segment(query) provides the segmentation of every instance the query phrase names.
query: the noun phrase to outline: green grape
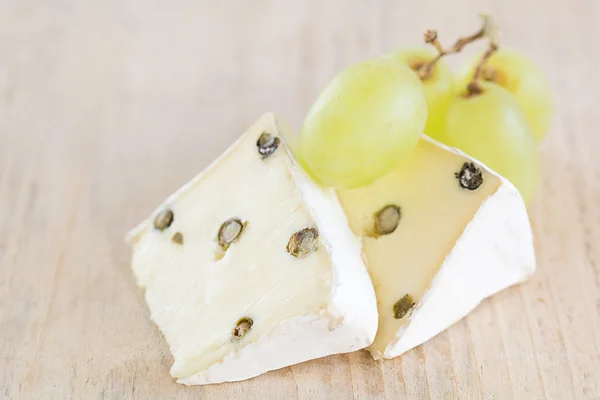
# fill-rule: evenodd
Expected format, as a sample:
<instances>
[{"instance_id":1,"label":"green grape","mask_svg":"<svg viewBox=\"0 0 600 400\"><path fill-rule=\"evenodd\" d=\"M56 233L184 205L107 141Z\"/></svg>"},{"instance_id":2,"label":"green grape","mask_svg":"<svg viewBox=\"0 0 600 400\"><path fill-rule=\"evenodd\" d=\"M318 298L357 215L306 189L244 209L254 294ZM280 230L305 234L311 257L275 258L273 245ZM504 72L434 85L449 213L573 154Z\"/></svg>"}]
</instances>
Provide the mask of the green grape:
<instances>
[{"instance_id":1,"label":"green grape","mask_svg":"<svg viewBox=\"0 0 600 400\"><path fill-rule=\"evenodd\" d=\"M452 72L443 59L439 59L434 65L429 76L421 78L423 84L428 107L428 116L424 132L430 136L437 139L441 136L443 129L446 114L453 95L454 78ZM412 69L416 71L424 64L436 57L436 52L428 48L417 48L413 49L406 49L392 52L386 55L394 59L407 65Z\"/></svg>"},{"instance_id":2,"label":"green grape","mask_svg":"<svg viewBox=\"0 0 600 400\"><path fill-rule=\"evenodd\" d=\"M370 184L390 170L415 148L427 120L427 107L422 85L412 70L405 65L387 58L377 58L358 63L341 72L329 83L309 110L301 132L300 145L302 157L314 176L324 184L337 188L354 188Z\"/></svg>"},{"instance_id":3,"label":"green grape","mask_svg":"<svg viewBox=\"0 0 600 400\"><path fill-rule=\"evenodd\" d=\"M547 80L536 64L525 56L512 50L501 48L486 62L482 75L485 80L494 82L505 88L512 93L523 110L531 126L536 141L540 141L548 131L553 109L552 92ZM466 86L472 77L480 58L476 58L465 67L461 80L462 84Z\"/></svg>"},{"instance_id":4,"label":"green grape","mask_svg":"<svg viewBox=\"0 0 600 400\"><path fill-rule=\"evenodd\" d=\"M531 201L538 186L539 174L539 161L535 142L528 122L521 108L514 98L506 89L491 83L481 83L482 93L465 96L464 92L456 95L449 108L445 124L444 134L441 141L450 146L458 148L482 162L512 182L521 193L526 203Z\"/></svg>"}]
</instances>

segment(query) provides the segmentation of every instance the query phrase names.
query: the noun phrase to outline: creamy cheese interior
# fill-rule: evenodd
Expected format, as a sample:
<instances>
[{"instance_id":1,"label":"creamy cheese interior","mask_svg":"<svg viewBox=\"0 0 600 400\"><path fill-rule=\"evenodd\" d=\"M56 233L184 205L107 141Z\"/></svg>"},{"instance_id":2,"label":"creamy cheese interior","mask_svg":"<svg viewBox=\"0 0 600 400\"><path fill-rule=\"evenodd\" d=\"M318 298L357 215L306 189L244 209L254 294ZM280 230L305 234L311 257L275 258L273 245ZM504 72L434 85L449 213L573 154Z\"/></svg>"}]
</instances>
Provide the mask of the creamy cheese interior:
<instances>
[{"instance_id":1,"label":"creamy cheese interior","mask_svg":"<svg viewBox=\"0 0 600 400\"><path fill-rule=\"evenodd\" d=\"M206 171L168 199L161 209L170 208L173 213L173 223L162 231L153 226L154 215L133 237L133 269L140 285L146 289L145 295L152 317L166 338L175 360L171 373L177 378L185 378L222 360L226 356L261 339L282 321L297 316L323 314L332 296L332 265L325 241L321 237L317 250L302 258L293 258L286 249L290 236L303 229L317 226L291 174L292 162L283 144L271 155L263 159L257 150L257 140L263 132L278 134L273 117L263 117L221 158ZM237 218L247 224L238 239L224 252L218 244L218 233L222 223L231 218ZM232 332L239 320L246 317L253 320L252 328L241 338L232 337ZM182 244L171 240L177 231L181 234Z\"/></svg>"},{"instance_id":2,"label":"creamy cheese interior","mask_svg":"<svg viewBox=\"0 0 600 400\"><path fill-rule=\"evenodd\" d=\"M417 307L440 267L467 225L484 201L499 189L501 183L498 177L483 171L483 182L480 187L473 191L462 188L455 175L469 159L440 147L427 139L422 139L413 153L394 170L368 187L338 191L338 196L355 234L364 237L363 250L368 268L377 296L379 316L379 325L376 338L370 349L374 354L383 354L387 346L396 339L399 330L410 322L411 310L401 319L395 319L394 304L408 294ZM396 229L391 233L372 238L375 214L388 204L400 207L401 217Z\"/></svg>"}]
</instances>

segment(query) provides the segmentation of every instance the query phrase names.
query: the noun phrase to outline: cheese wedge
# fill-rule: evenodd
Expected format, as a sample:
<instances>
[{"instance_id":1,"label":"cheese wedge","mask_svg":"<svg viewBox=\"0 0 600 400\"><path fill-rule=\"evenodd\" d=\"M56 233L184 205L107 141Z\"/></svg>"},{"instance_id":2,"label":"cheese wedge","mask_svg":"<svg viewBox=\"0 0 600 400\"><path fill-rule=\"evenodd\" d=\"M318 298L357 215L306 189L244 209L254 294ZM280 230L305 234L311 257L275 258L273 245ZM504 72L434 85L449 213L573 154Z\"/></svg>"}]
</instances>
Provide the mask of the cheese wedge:
<instances>
[{"instance_id":1,"label":"cheese wedge","mask_svg":"<svg viewBox=\"0 0 600 400\"><path fill-rule=\"evenodd\" d=\"M424 136L413 153L394 170L368 187L338 191L338 197L348 217L352 230L363 239L363 252L378 300L379 326L376 339L369 349L374 358L392 358L428 340L459 320L471 311L485 298L509 286L523 281L535 271L535 259L531 229L524 203L514 186L475 160L456 150L444 146Z\"/></svg>"},{"instance_id":2,"label":"cheese wedge","mask_svg":"<svg viewBox=\"0 0 600 400\"><path fill-rule=\"evenodd\" d=\"M333 190L320 188L297 167L284 142L286 127L270 113L262 117L212 165L168 198L155 212L128 235L133 251L132 268L138 283L144 290L152 318L168 342L174 361L170 374L186 385L215 383L246 379L274 369L332 354L358 350L372 344L378 324L375 294L361 256L360 242L350 229L346 218Z\"/></svg>"}]
</instances>

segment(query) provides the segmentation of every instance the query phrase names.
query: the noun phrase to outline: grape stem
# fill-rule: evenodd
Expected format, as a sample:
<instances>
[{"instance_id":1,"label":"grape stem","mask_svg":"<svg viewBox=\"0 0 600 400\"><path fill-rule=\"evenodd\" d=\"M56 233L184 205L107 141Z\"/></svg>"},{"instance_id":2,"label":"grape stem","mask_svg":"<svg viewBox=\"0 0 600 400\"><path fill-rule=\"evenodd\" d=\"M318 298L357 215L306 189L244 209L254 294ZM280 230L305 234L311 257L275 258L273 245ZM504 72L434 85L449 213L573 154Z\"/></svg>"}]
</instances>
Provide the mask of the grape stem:
<instances>
[{"instance_id":1,"label":"grape stem","mask_svg":"<svg viewBox=\"0 0 600 400\"><path fill-rule=\"evenodd\" d=\"M489 44L488 48L481 58L473 75L473 78L467 86L467 97L479 94L483 92L483 89L481 85L481 80L485 70L485 66L490 57L499 49L499 46L493 41Z\"/></svg>"},{"instance_id":2,"label":"grape stem","mask_svg":"<svg viewBox=\"0 0 600 400\"><path fill-rule=\"evenodd\" d=\"M485 26L472 35L460 38L455 42L453 46L445 50L438 39L437 31L433 30L427 30L424 35L425 43L433 45L438 50L438 55L434 58L420 66L417 72L421 80L425 80L431 77L432 70L437 62L443 57L449 54L459 53L466 45L482 38L486 36L486 31Z\"/></svg>"}]
</instances>

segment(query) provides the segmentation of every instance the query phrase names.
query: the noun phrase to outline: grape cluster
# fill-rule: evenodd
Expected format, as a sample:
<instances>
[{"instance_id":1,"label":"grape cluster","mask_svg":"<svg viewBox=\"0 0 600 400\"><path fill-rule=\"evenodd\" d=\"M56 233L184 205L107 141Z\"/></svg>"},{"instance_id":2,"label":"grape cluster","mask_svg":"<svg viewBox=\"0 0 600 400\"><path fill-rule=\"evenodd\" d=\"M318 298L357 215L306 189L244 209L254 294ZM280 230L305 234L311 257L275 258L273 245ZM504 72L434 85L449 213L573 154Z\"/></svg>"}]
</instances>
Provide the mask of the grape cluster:
<instances>
[{"instance_id":1,"label":"grape cluster","mask_svg":"<svg viewBox=\"0 0 600 400\"><path fill-rule=\"evenodd\" d=\"M403 49L361 62L344 70L331 81L310 109L301 132L299 151L303 164L317 180L336 188L351 188L369 185L404 159L415 147L422 132L450 146L458 148L482 162L511 181L520 191L527 203L533 198L539 181L539 164L536 144L546 135L552 114L552 94L548 83L538 67L524 55L508 49L499 48L499 31L490 17L484 17L483 27L473 35L459 39L451 48L443 49L435 31L426 31L425 41L436 48L437 52L427 48ZM465 45L480 39L489 39L489 49L465 66L456 78L442 57L459 52Z\"/></svg>"}]
</instances>

